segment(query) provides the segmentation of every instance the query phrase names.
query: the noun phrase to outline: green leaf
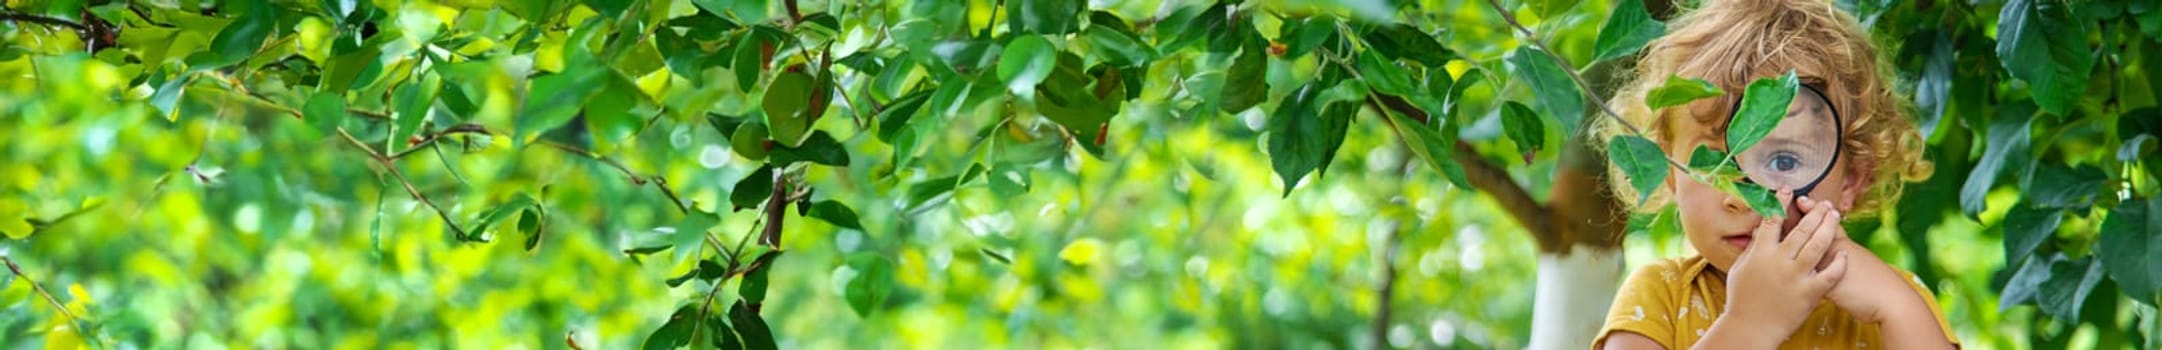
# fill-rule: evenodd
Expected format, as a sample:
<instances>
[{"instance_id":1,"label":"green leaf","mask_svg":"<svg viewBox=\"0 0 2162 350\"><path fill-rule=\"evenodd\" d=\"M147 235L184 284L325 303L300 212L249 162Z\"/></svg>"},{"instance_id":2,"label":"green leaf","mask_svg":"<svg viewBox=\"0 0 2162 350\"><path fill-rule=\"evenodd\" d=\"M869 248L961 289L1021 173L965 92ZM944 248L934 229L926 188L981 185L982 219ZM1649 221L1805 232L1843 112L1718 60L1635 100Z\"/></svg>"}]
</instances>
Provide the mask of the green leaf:
<instances>
[{"instance_id":1,"label":"green leaf","mask_svg":"<svg viewBox=\"0 0 2162 350\"><path fill-rule=\"evenodd\" d=\"M706 236L708 230L720 223L720 219L717 214L694 209L672 227L674 231L670 237L670 241L674 246L674 259L680 260L700 250L702 241Z\"/></svg>"},{"instance_id":2,"label":"green leaf","mask_svg":"<svg viewBox=\"0 0 2162 350\"><path fill-rule=\"evenodd\" d=\"M1081 58L1069 53L1061 53L1056 71L1037 89L1040 97L1036 105L1037 109L1045 117L1063 126L1084 140L1092 140L1102 125L1118 113L1126 95L1124 81L1118 78L1119 72L1113 67L1098 65L1094 71L1083 72Z\"/></svg>"},{"instance_id":3,"label":"green leaf","mask_svg":"<svg viewBox=\"0 0 2162 350\"><path fill-rule=\"evenodd\" d=\"M802 161L831 166L846 167L850 165L850 158L845 146L824 131L814 131L802 144L793 147L782 145L778 145L770 151L770 155L774 164L786 165Z\"/></svg>"},{"instance_id":4,"label":"green leaf","mask_svg":"<svg viewBox=\"0 0 2162 350\"><path fill-rule=\"evenodd\" d=\"M2043 286L2043 292L2037 294L2039 304L2044 312L2062 320L2078 320L2085 301L2095 287L2103 277L2103 265L2095 262L2093 256L2076 260L2066 260L2050 264L2051 277Z\"/></svg>"},{"instance_id":5,"label":"green leaf","mask_svg":"<svg viewBox=\"0 0 2162 350\"><path fill-rule=\"evenodd\" d=\"M891 292L893 281L892 263L884 257L869 253L857 253L849 256L846 267L855 272L854 276L847 281L844 291L844 296L851 309L860 317L867 317L885 303L886 299Z\"/></svg>"},{"instance_id":6,"label":"green leaf","mask_svg":"<svg viewBox=\"0 0 2162 350\"><path fill-rule=\"evenodd\" d=\"M1335 152L1348 129L1349 117L1346 113L1329 114L1321 112L1322 88L1309 83L1276 108L1268 123L1267 129L1269 133L1268 150L1273 168L1284 184L1284 195L1288 196L1291 191L1306 174L1327 166L1324 157Z\"/></svg>"},{"instance_id":7,"label":"green leaf","mask_svg":"<svg viewBox=\"0 0 2162 350\"><path fill-rule=\"evenodd\" d=\"M922 111L925 103L932 95L932 91L926 90L920 90L898 98L879 114L876 135L881 142L894 143L898 134L918 112Z\"/></svg>"},{"instance_id":8,"label":"green leaf","mask_svg":"<svg viewBox=\"0 0 2162 350\"><path fill-rule=\"evenodd\" d=\"M755 267L745 273L739 284L739 295L746 301L752 305L759 305L763 303L767 293L769 272L774 268L773 262L783 251L769 250L762 254L750 265Z\"/></svg>"},{"instance_id":9,"label":"green leaf","mask_svg":"<svg viewBox=\"0 0 2162 350\"><path fill-rule=\"evenodd\" d=\"M620 74L608 72L600 79L601 85L599 92L588 97L582 107L589 132L598 140L620 141L636 134L638 130L644 127L646 118L631 113L639 105L644 94L635 83Z\"/></svg>"},{"instance_id":10,"label":"green leaf","mask_svg":"<svg viewBox=\"0 0 2162 350\"><path fill-rule=\"evenodd\" d=\"M697 305L686 305L681 307L671 315L668 321L645 338L640 349L655 350L673 349L687 345L690 341L690 334L695 326L698 309Z\"/></svg>"},{"instance_id":11,"label":"green leaf","mask_svg":"<svg viewBox=\"0 0 2162 350\"><path fill-rule=\"evenodd\" d=\"M1667 159L1657 144L1647 139L1633 135L1624 135L1610 139L1607 151L1612 162L1623 171L1633 189L1637 191L1639 204L1647 199L1650 195L1659 189L1666 180L1669 170Z\"/></svg>"},{"instance_id":12,"label":"green leaf","mask_svg":"<svg viewBox=\"0 0 2162 350\"><path fill-rule=\"evenodd\" d=\"M1313 16L1297 22L1287 22L1281 32L1285 34L1278 39L1285 43L1285 51L1282 57L1289 59L1294 59L1305 56L1324 43L1338 36L1338 21L1335 17L1327 16Z\"/></svg>"},{"instance_id":13,"label":"green leaf","mask_svg":"<svg viewBox=\"0 0 2162 350\"><path fill-rule=\"evenodd\" d=\"M2024 177L2020 186L2024 202L2043 208L2064 208L2081 211L2095 203L2097 198L2111 195L2108 184L2109 177L2101 168L2090 165L2069 166L2057 163L2037 164L2038 169L2031 172L2031 176Z\"/></svg>"},{"instance_id":14,"label":"green leaf","mask_svg":"<svg viewBox=\"0 0 2162 350\"><path fill-rule=\"evenodd\" d=\"M1090 43L1090 51L1093 56L1100 58L1111 65L1125 67L1142 65L1154 59L1157 54L1154 49L1139 41L1131 32L1119 30L1109 26L1098 25L1090 27L1085 33Z\"/></svg>"},{"instance_id":15,"label":"green leaf","mask_svg":"<svg viewBox=\"0 0 2162 350\"><path fill-rule=\"evenodd\" d=\"M730 201L735 206L733 210L738 211L756 208L769 198L774 187L773 178L774 166L768 165L758 169L737 182L730 193Z\"/></svg>"},{"instance_id":16,"label":"green leaf","mask_svg":"<svg viewBox=\"0 0 2162 350\"><path fill-rule=\"evenodd\" d=\"M494 207L481 215L477 222L467 227L468 237L459 237L462 239L476 241L487 241L483 234L490 231L495 225L508 219L512 216L537 206L537 200L528 194L518 193L506 201Z\"/></svg>"},{"instance_id":17,"label":"green leaf","mask_svg":"<svg viewBox=\"0 0 2162 350\"><path fill-rule=\"evenodd\" d=\"M764 55L764 47L771 44L755 33L747 32L735 46L734 61L729 65L735 74L737 85L740 91L753 91L760 79L765 68Z\"/></svg>"},{"instance_id":18,"label":"green leaf","mask_svg":"<svg viewBox=\"0 0 2162 350\"><path fill-rule=\"evenodd\" d=\"M1436 130L1418 122L1397 114L1384 111L1390 118L1393 128L1415 154L1425 161L1428 166L1440 172L1459 188L1472 189L1462 165L1453 158L1457 141L1456 124L1445 121L1441 121L1442 130ZM1434 119L1447 119L1439 114L1429 116Z\"/></svg>"},{"instance_id":19,"label":"green leaf","mask_svg":"<svg viewBox=\"0 0 2162 350\"><path fill-rule=\"evenodd\" d=\"M1524 3L1542 18L1554 18L1573 8L1578 4L1580 0L1529 0Z\"/></svg>"},{"instance_id":20,"label":"green leaf","mask_svg":"<svg viewBox=\"0 0 2162 350\"><path fill-rule=\"evenodd\" d=\"M734 329L725 322L726 316L720 313L714 313L709 315L704 323L712 337L710 337L710 344L717 349L742 349L744 345Z\"/></svg>"},{"instance_id":21,"label":"green leaf","mask_svg":"<svg viewBox=\"0 0 2162 350\"><path fill-rule=\"evenodd\" d=\"M1648 107L1655 110L1686 104L1701 99L1715 97L1725 94L1718 87L1702 79L1685 78L1670 75L1662 85L1648 92L1645 98L1645 102Z\"/></svg>"},{"instance_id":22,"label":"green leaf","mask_svg":"<svg viewBox=\"0 0 2162 350\"><path fill-rule=\"evenodd\" d=\"M1374 50L1393 60L1400 59L1408 59L1430 68L1441 68L1450 60L1456 58L1455 52L1442 45L1432 36L1409 24L1380 25L1360 37Z\"/></svg>"},{"instance_id":23,"label":"green leaf","mask_svg":"<svg viewBox=\"0 0 2162 350\"><path fill-rule=\"evenodd\" d=\"M1998 108L1996 116L1989 121L1984 153L1960 187L1960 205L1966 215L1973 217L1987 209L1986 196L1996 183L2000 174L2008 169L2024 174L2032 168L2032 156L2029 151L2031 142L2030 131L2033 121L2037 119L2032 104L2018 103Z\"/></svg>"},{"instance_id":24,"label":"green leaf","mask_svg":"<svg viewBox=\"0 0 2162 350\"><path fill-rule=\"evenodd\" d=\"M1729 122L1725 138L1727 144L1726 152L1730 154L1742 154L1759 142L1783 121L1786 116L1799 85L1796 73L1791 70L1777 78L1759 79L1748 85L1742 97L1742 104Z\"/></svg>"},{"instance_id":25,"label":"green leaf","mask_svg":"<svg viewBox=\"0 0 2162 350\"><path fill-rule=\"evenodd\" d=\"M1266 80L1268 65L1264 46L1256 43L1246 45L1240 54L1232 61L1231 65L1224 73L1225 84L1222 88L1222 94L1219 99L1222 103L1222 111L1230 113L1240 113L1259 104L1266 98L1269 87Z\"/></svg>"},{"instance_id":26,"label":"green leaf","mask_svg":"<svg viewBox=\"0 0 2162 350\"><path fill-rule=\"evenodd\" d=\"M997 69L997 75L1000 80L1007 83L1008 90L1015 94L1025 94L1030 92L1050 74L1056 64L1057 53L1050 43L1040 36L1032 35L1022 35L1009 42L1002 52Z\"/></svg>"},{"instance_id":27,"label":"green leaf","mask_svg":"<svg viewBox=\"0 0 2162 350\"><path fill-rule=\"evenodd\" d=\"M2027 83L2028 92L2042 110L2058 115L2069 115L2085 93L2090 72L2094 64L2094 51L2087 43L2088 21L2079 19L2066 4L2053 1L2011 0L2002 7L1996 29L1998 36L1996 51L2002 65L2011 76Z\"/></svg>"},{"instance_id":28,"label":"green leaf","mask_svg":"<svg viewBox=\"0 0 2162 350\"><path fill-rule=\"evenodd\" d=\"M430 118L430 111L441 85L434 75L429 76L397 90L393 103L397 106L391 138L387 140L388 146L384 148L385 152L399 152L409 148L410 139L419 134L425 124Z\"/></svg>"},{"instance_id":29,"label":"green leaf","mask_svg":"<svg viewBox=\"0 0 2162 350\"><path fill-rule=\"evenodd\" d=\"M801 144L808 135L810 124L807 114L810 94L814 93L812 79L809 75L799 72L785 72L775 77L764 92L762 107L772 139L781 145L794 147Z\"/></svg>"},{"instance_id":30,"label":"green leaf","mask_svg":"<svg viewBox=\"0 0 2162 350\"><path fill-rule=\"evenodd\" d=\"M1622 57L1636 52L1653 40L1665 34L1666 25L1662 22L1653 19L1641 0L1621 0L1601 28L1594 44L1594 61L1602 61Z\"/></svg>"},{"instance_id":31,"label":"green leaf","mask_svg":"<svg viewBox=\"0 0 2162 350\"><path fill-rule=\"evenodd\" d=\"M536 249L541 241L543 230L546 226L544 220L546 220L546 213L538 204L533 208L522 211L518 227L520 232L525 234L527 238L524 245L524 249L530 252Z\"/></svg>"},{"instance_id":32,"label":"green leaf","mask_svg":"<svg viewBox=\"0 0 2162 350\"><path fill-rule=\"evenodd\" d=\"M1547 53L1526 45L1519 48L1506 59L1516 76L1529 85L1537 98L1536 103L1542 114L1554 116L1562 124L1569 135L1575 134L1583 117L1585 99L1569 72Z\"/></svg>"},{"instance_id":33,"label":"green leaf","mask_svg":"<svg viewBox=\"0 0 2162 350\"><path fill-rule=\"evenodd\" d=\"M1418 88L1412 80L1413 74L1393 60L1384 58L1377 54L1368 53L1357 55L1356 65L1364 82L1375 91L1386 94L1402 96L1411 96L1417 92Z\"/></svg>"},{"instance_id":34,"label":"green leaf","mask_svg":"<svg viewBox=\"0 0 2162 350\"><path fill-rule=\"evenodd\" d=\"M731 323L743 342L743 349L752 350L774 350L777 346L770 328L760 316L756 310L739 300L731 306L728 313Z\"/></svg>"},{"instance_id":35,"label":"green leaf","mask_svg":"<svg viewBox=\"0 0 2162 350\"><path fill-rule=\"evenodd\" d=\"M304 116L313 128L324 135L335 134L346 117L346 103L342 95L337 93L314 93L303 107Z\"/></svg>"},{"instance_id":36,"label":"green leaf","mask_svg":"<svg viewBox=\"0 0 2162 350\"><path fill-rule=\"evenodd\" d=\"M2005 262L2017 262L2029 256L2039 245L2052 237L2063 219L2062 209L2040 208L2028 205L2016 205L2008 212L2000 223L2004 236Z\"/></svg>"},{"instance_id":37,"label":"green leaf","mask_svg":"<svg viewBox=\"0 0 2162 350\"><path fill-rule=\"evenodd\" d=\"M1955 80L1954 67L1956 56L1954 49L1956 43L1946 34L1941 31L1927 37L1931 48L1924 62L1920 77L1915 83L1914 99L1915 105L1920 113L1918 125L1925 140L1934 136L1940 122L1951 104L1951 90Z\"/></svg>"},{"instance_id":38,"label":"green leaf","mask_svg":"<svg viewBox=\"0 0 2162 350\"><path fill-rule=\"evenodd\" d=\"M2162 196L2143 200L2132 200L2124 202L2109 212L2101 227L2099 240L2095 252L2111 279L2129 296L2133 299L2153 306L2157 297L2162 297Z\"/></svg>"},{"instance_id":39,"label":"green leaf","mask_svg":"<svg viewBox=\"0 0 2162 350\"><path fill-rule=\"evenodd\" d=\"M1006 12L1004 17L1008 19L1009 31L1015 33L1054 34L1065 34L1074 32L1078 27L1079 19L1085 16L1082 0L1011 0L1006 2Z\"/></svg>"},{"instance_id":40,"label":"green leaf","mask_svg":"<svg viewBox=\"0 0 2162 350\"><path fill-rule=\"evenodd\" d=\"M1527 161L1529 154L1542 150L1545 143L1545 126L1542 119L1528 107L1515 101L1506 101L1501 114L1505 132L1511 140L1517 144L1519 150L1527 154Z\"/></svg>"},{"instance_id":41,"label":"green leaf","mask_svg":"<svg viewBox=\"0 0 2162 350\"><path fill-rule=\"evenodd\" d=\"M692 270L686 272L682 275L663 281L671 288L677 287L693 279L705 281L712 281L728 274L728 268L721 265L713 259L704 259L698 261Z\"/></svg>"},{"instance_id":42,"label":"green leaf","mask_svg":"<svg viewBox=\"0 0 2162 350\"><path fill-rule=\"evenodd\" d=\"M1031 186L1030 174L1026 166L1006 163L1000 163L991 167L987 180L990 188L994 194L1004 197L1014 197L1026 194Z\"/></svg>"},{"instance_id":43,"label":"green leaf","mask_svg":"<svg viewBox=\"0 0 2162 350\"><path fill-rule=\"evenodd\" d=\"M863 230L857 213L853 209L842 203L831 200L821 200L810 206L809 215L839 227L858 230Z\"/></svg>"},{"instance_id":44,"label":"green leaf","mask_svg":"<svg viewBox=\"0 0 2162 350\"><path fill-rule=\"evenodd\" d=\"M221 29L211 43L209 50L191 55L188 60L192 70L199 71L219 68L242 62L251 56L262 47L278 21L276 11L267 1L241 1L227 6L221 6L221 9L238 11L241 15Z\"/></svg>"},{"instance_id":45,"label":"green leaf","mask_svg":"<svg viewBox=\"0 0 2162 350\"><path fill-rule=\"evenodd\" d=\"M1778 199L1774 191L1752 183L1719 182L1722 184L1731 184L1734 190L1731 194L1737 196L1742 199L1761 216L1772 218L1786 217L1786 211L1783 205Z\"/></svg>"}]
</instances>

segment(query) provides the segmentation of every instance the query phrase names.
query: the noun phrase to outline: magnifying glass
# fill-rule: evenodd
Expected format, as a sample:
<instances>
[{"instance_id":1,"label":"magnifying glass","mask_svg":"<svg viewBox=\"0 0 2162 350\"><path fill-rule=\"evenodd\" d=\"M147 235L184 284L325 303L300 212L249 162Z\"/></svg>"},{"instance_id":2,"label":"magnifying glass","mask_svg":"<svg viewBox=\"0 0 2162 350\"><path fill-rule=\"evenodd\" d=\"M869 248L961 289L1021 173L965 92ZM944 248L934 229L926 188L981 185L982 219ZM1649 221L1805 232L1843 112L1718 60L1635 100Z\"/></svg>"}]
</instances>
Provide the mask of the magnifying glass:
<instances>
[{"instance_id":1,"label":"magnifying glass","mask_svg":"<svg viewBox=\"0 0 2162 350\"><path fill-rule=\"evenodd\" d=\"M1803 83L1801 91L1789 106L1786 117L1757 144L1739 154L1735 154L1733 161L1746 177L1743 181L1754 183L1773 190L1784 188L1792 189L1797 198L1808 194L1831 173L1843 149L1842 120L1835 106L1818 88ZM1739 112L1741 103L1737 102L1729 118Z\"/></svg>"}]
</instances>

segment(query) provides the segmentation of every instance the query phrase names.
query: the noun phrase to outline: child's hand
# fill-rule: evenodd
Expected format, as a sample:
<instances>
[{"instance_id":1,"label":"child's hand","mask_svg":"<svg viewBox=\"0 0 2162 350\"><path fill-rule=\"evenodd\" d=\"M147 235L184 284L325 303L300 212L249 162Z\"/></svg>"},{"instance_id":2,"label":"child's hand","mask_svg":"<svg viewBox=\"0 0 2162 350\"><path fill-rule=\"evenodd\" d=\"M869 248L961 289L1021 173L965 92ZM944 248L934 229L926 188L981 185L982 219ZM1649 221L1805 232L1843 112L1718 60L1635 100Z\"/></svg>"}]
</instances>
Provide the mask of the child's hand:
<instances>
[{"instance_id":1,"label":"child's hand","mask_svg":"<svg viewBox=\"0 0 2162 350\"><path fill-rule=\"evenodd\" d=\"M1755 231L1748 246L1732 266L1727 277L1727 308L1723 317L1763 332L1772 339L1784 339L1797 329L1820 300L1841 282L1847 270L1846 252L1833 253L1830 261L1821 270L1817 267L1825 258L1839 235L1839 214L1832 210L1821 210L1806 214L1782 242L1779 232L1783 220L1778 218L1764 218ZM1782 190L1779 195L1782 202L1790 202L1792 191Z\"/></svg>"},{"instance_id":2,"label":"child's hand","mask_svg":"<svg viewBox=\"0 0 2162 350\"><path fill-rule=\"evenodd\" d=\"M1883 320L1884 290L1903 290L1908 288L1900 275L1872 252L1848 239L1843 227L1835 226L1831 228L1837 231L1838 239L1826 254L1845 254L1851 256L1851 272L1826 295L1836 306L1866 323L1876 323ZM1837 212L1828 202L1812 201L1804 198L1797 204L1803 212L1822 211Z\"/></svg>"}]
</instances>

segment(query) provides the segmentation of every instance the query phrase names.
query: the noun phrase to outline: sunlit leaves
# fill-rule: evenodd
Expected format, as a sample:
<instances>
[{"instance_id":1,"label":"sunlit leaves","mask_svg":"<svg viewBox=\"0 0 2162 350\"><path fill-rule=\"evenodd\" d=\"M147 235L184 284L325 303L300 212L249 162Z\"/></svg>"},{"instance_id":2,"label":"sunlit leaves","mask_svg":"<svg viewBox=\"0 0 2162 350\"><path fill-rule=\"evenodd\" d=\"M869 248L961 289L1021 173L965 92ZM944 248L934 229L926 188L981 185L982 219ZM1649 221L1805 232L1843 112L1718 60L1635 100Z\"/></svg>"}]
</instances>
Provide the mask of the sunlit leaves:
<instances>
[{"instance_id":1,"label":"sunlit leaves","mask_svg":"<svg viewBox=\"0 0 2162 350\"><path fill-rule=\"evenodd\" d=\"M1413 152L1431 168L1441 172L1451 183L1463 188L1471 188L1465 170L1453 157L1457 140L1455 124L1447 122L1440 122L1441 129L1437 130L1427 125L1397 114L1383 112L1389 116L1391 126ZM1429 117L1437 119L1446 119L1437 114Z\"/></svg>"},{"instance_id":2,"label":"sunlit leaves","mask_svg":"<svg viewBox=\"0 0 2162 350\"><path fill-rule=\"evenodd\" d=\"M1689 103L1700 99L1721 96L1724 92L1709 82L1701 79L1687 78L1676 76L1669 76L1662 84L1647 93L1644 101L1648 107L1655 110Z\"/></svg>"},{"instance_id":3,"label":"sunlit leaves","mask_svg":"<svg viewBox=\"0 0 2162 350\"><path fill-rule=\"evenodd\" d=\"M2044 313L2062 320L2078 320L2082 304L2103 276L2103 264L2097 263L2093 257L2069 259L2062 254L2052 254L2046 257L2039 256L2024 263L2005 285L2000 301L2000 308L2006 308L2030 301L2038 305Z\"/></svg>"},{"instance_id":4,"label":"sunlit leaves","mask_svg":"<svg viewBox=\"0 0 2162 350\"><path fill-rule=\"evenodd\" d=\"M389 152L397 152L409 148L411 139L419 134L430 116L430 110L442 85L436 75L429 75L398 90L392 100L397 109L392 130L392 136L384 149Z\"/></svg>"},{"instance_id":5,"label":"sunlit leaves","mask_svg":"<svg viewBox=\"0 0 2162 350\"><path fill-rule=\"evenodd\" d=\"M847 281L843 293L850 308L860 317L868 317L883 304L890 294L894 280L892 262L885 257L867 253L849 255L845 267L854 272L854 276Z\"/></svg>"},{"instance_id":6,"label":"sunlit leaves","mask_svg":"<svg viewBox=\"0 0 2162 350\"><path fill-rule=\"evenodd\" d=\"M1379 93L1403 96L1411 95L1419 90L1413 79L1415 76L1394 60L1384 58L1380 55L1369 53L1357 55L1356 64L1363 82Z\"/></svg>"},{"instance_id":7,"label":"sunlit leaves","mask_svg":"<svg viewBox=\"0 0 2162 350\"><path fill-rule=\"evenodd\" d=\"M1742 97L1741 105L1729 121L1725 137L1727 144L1726 152L1730 154L1742 154L1759 142L1783 121L1799 86L1797 75L1792 70L1777 78L1759 79L1748 85Z\"/></svg>"},{"instance_id":8,"label":"sunlit leaves","mask_svg":"<svg viewBox=\"0 0 2162 350\"><path fill-rule=\"evenodd\" d=\"M1061 53L1054 70L1037 90L1039 98L1035 107L1047 118L1061 125L1086 140L1094 140L1101 126L1118 113L1127 96L1127 89L1119 69L1104 65L1099 65L1084 72L1081 59L1071 53Z\"/></svg>"},{"instance_id":9,"label":"sunlit leaves","mask_svg":"<svg viewBox=\"0 0 2162 350\"><path fill-rule=\"evenodd\" d=\"M2004 5L1999 15L1997 31L1999 35L1996 50L2004 69L2013 77L2026 82L2029 94L2043 111L2058 115L2069 115L2085 92L2095 60L2092 50L2087 44L2088 21L2077 18L2067 4L2049 1L2013 0Z\"/></svg>"},{"instance_id":10,"label":"sunlit leaves","mask_svg":"<svg viewBox=\"0 0 2162 350\"><path fill-rule=\"evenodd\" d=\"M261 48L278 21L276 11L268 1L242 1L230 4L223 4L222 9L233 11L241 14L217 33L208 51L199 52L189 57L189 63L196 70L205 70L223 67L244 61Z\"/></svg>"},{"instance_id":11,"label":"sunlit leaves","mask_svg":"<svg viewBox=\"0 0 2162 350\"><path fill-rule=\"evenodd\" d=\"M1640 202L1645 200L1665 182L1669 172L1667 159L1657 144L1647 139L1632 135L1625 135L1610 139L1607 149L1608 156L1616 167L1620 168L1632 187L1638 195L1636 200Z\"/></svg>"},{"instance_id":12,"label":"sunlit leaves","mask_svg":"<svg viewBox=\"0 0 2162 350\"><path fill-rule=\"evenodd\" d=\"M1082 0L1011 0L1006 3L1004 14L1011 32L1020 33L1049 34L1064 34L1074 32L1078 27L1079 20L1083 17L1082 9L1084 4Z\"/></svg>"},{"instance_id":13,"label":"sunlit leaves","mask_svg":"<svg viewBox=\"0 0 2162 350\"><path fill-rule=\"evenodd\" d=\"M346 104L344 98L338 94L332 93L316 93L311 96L303 107L304 119L316 130L325 135L329 135L335 133L346 118Z\"/></svg>"},{"instance_id":14,"label":"sunlit leaves","mask_svg":"<svg viewBox=\"0 0 2162 350\"><path fill-rule=\"evenodd\" d=\"M489 241L493 238L488 234L496 225L509 220L512 216L531 211L539 211L537 199L527 194L519 193L508 200L495 206L482 214L474 224L466 227L468 237L457 237L462 240L481 241Z\"/></svg>"},{"instance_id":15,"label":"sunlit leaves","mask_svg":"<svg viewBox=\"0 0 2162 350\"><path fill-rule=\"evenodd\" d=\"M1016 94L1025 94L1030 92L1050 74L1056 63L1056 52L1049 42L1039 36L1025 35L1017 38L1007 44L1001 56L997 70L998 79L1007 83L1008 90Z\"/></svg>"},{"instance_id":16,"label":"sunlit leaves","mask_svg":"<svg viewBox=\"0 0 2162 350\"><path fill-rule=\"evenodd\" d=\"M1519 48L1506 59L1515 76L1530 86L1534 93L1536 106L1542 114L1549 115L1560 121L1569 134L1574 134L1584 113L1585 100L1579 87L1569 75L1569 71L1558 63L1555 57L1527 45Z\"/></svg>"},{"instance_id":17,"label":"sunlit leaves","mask_svg":"<svg viewBox=\"0 0 2162 350\"><path fill-rule=\"evenodd\" d=\"M717 214L703 211L693 211L688 213L672 227L674 231L670 233L669 240L674 246L674 255L676 260L680 260L691 255L701 249L701 240L707 237L707 231L722 222Z\"/></svg>"},{"instance_id":18,"label":"sunlit leaves","mask_svg":"<svg viewBox=\"0 0 2162 350\"><path fill-rule=\"evenodd\" d=\"M812 76L799 72L786 72L776 76L765 91L762 104L765 117L772 139L782 144L791 146L799 144L806 138L810 126L808 113L809 95L813 87Z\"/></svg>"},{"instance_id":19,"label":"sunlit leaves","mask_svg":"<svg viewBox=\"0 0 2162 350\"><path fill-rule=\"evenodd\" d=\"M2096 252L2109 276L2124 292L2135 300L2152 305L2158 296L2162 296L2162 276L2158 276L2154 271L2162 271L2162 197L2141 200L2126 201L2112 210L2102 224Z\"/></svg>"},{"instance_id":20,"label":"sunlit leaves","mask_svg":"<svg viewBox=\"0 0 2162 350\"><path fill-rule=\"evenodd\" d=\"M1594 44L1594 61L1602 61L1626 56L1639 50L1647 44L1665 33L1666 27L1664 23L1653 19L1641 0L1622 0L1615 5L1616 7L1600 30Z\"/></svg>"}]
</instances>

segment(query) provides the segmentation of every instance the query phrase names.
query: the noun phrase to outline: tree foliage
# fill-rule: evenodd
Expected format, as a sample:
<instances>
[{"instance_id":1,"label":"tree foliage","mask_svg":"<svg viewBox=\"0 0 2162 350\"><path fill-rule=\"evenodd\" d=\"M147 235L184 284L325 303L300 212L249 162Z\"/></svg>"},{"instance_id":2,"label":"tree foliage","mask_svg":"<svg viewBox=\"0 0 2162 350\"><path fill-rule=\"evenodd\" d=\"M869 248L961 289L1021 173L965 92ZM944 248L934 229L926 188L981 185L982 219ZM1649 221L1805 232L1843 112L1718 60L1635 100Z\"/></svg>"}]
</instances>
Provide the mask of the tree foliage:
<instances>
[{"instance_id":1,"label":"tree foliage","mask_svg":"<svg viewBox=\"0 0 2162 350\"><path fill-rule=\"evenodd\" d=\"M1294 1L1105 2L1079 0L8 1L0 23L0 115L7 115L6 187L0 187L0 231L23 247L14 251L57 266L95 266L95 261L158 261L159 257L66 256L84 212L104 219L130 219L125 211L184 212L201 220L145 221L101 238L174 230L191 235L304 236L366 226L370 260L394 273L436 263L434 259L516 259L517 253L427 257L396 236L437 232L452 250L493 253L509 237L527 255L573 240L616 242L581 254L651 260L675 276L665 279L670 310L657 324L635 324L644 347L770 348L811 334L775 334L774 317L809 303L844 305L860 318L924 300L920 251L956 244L913 236L940 229L916 221L978 189L1008 198L1038 194L1202 129L1208 138L1250 142L1276 180L1244 184L1288 196L1345 172L1368 148L1401 147L1411 164L1365 166L1395 177L1445 180L1453 189L1547 191L1563 145L1582 141L1586 118L1612 118L1605 91L1586 75L1626 67L1632 54L1666 31L1659 18L1672 15L1639 1ZM1986 285L1979 294L2002 298L1972 305L2034 306L2057 324L2012 325L2039 334L2038 347L2070 341L2073 330L2092 325L2104 345L2156 347L2162 298L2162 8L2146 1L1840 1L1889 47L1903 90L1914 98L1936 175L1911 188L1882 219L1853 223L1860 240L1904 248L1902 260L1926 282ZM1033 271L1090 266L1099 242L1062 237L1057 260L1012 254L1043 250L1004 236L959 251L1048 288L1083 288ZM1669 159L1640 134L1618 137L1606 150L1642 194L1672 176L1723 176L1721 163ZM78 314L39 329L49 345L82 336L93 342L177 341L121 309ZM1794 92L1794 76L1768 77L1744 91L1744 117L1726 135L1738 149L1763 136ZM1939 267L1961 256L1931 256L1940 232L1987 230L2003 258L1974 274ZM774 277L833 268L842 296L790 299ZM584 261L459 272L467 277L581 279ZM1688 77L1671 77L1645 103L1656 109L1722 93ZM461 327L424 321L411 326L378 315L317 327ZM1728 186L1763 212L1778 212L1769 193L1754 186ZM1672 215L1638 215L1637 230L1672 237ZM265 237L216 238L216 246L257 252ZM839 253L807 252L804 241L847 242ZM156 180L45 185L58 177ZM251 269L290 264L293 258L245 257ZM192 269L216 289L229 267ZM1205 176L1220 171L1197 161L1175 171ZM46 302L8 295L0 307ZM191 251L189 259L243 259ZM1437 219L1423 231L1456 232ZM422 212L432 223L396 219Z\"/></svg>"}]
</instances>

